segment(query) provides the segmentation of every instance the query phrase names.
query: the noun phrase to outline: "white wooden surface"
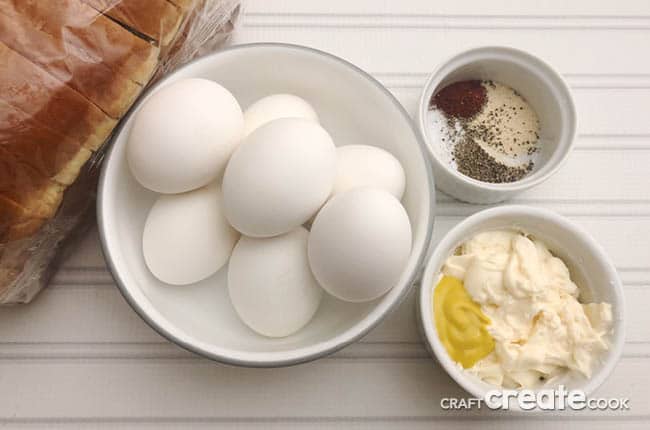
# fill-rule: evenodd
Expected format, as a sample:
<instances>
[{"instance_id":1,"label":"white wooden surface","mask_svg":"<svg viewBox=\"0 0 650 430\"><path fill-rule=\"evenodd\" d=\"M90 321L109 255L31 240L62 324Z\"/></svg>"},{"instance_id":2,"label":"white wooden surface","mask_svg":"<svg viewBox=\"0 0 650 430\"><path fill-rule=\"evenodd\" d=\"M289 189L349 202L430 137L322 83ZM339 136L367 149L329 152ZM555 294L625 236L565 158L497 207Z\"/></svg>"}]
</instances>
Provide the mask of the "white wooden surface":
<instances>
[{"instance_id":1,"label":"white wooden surface","mask_svg":"<svg viewBox=\"0 0 650 430\"><path fill-rule=\"evenodd\" d=\"M462 428L479 424L491 429L546 428L570 420L575 427L597 429L614 427L649 428L650 417L650 108L650 2L587 0L510 1L354 0L249 0L244 18L233 43L276 41L308 45L340 55L370 72L386 84L410 112L414 112L423 80L437 62L460 49L481 44L511 45L538 54L556 66L572 87L579 110L579 136L576 148L563 170L548 182L518 198L517 202L548 207L572 218L593 233L611 255L623 278L627 303L627 340L622 360L597 395L631 398L631 411L551 414L514 418L484 411L446 412L439 408L440 397L464 394L425 353L416 330L412 297L363 341L319 362L285 369L259 370L230 368L193 356L162 339L133 313L118 292L104 266L95 232L89 235L38 299L28 306L0 310L0 423L12 427L79 427L119 425L130 428L226 427L231 428ZM440 196L435 230L437 237L477 208Z\"/></svg>"}]
</instances>

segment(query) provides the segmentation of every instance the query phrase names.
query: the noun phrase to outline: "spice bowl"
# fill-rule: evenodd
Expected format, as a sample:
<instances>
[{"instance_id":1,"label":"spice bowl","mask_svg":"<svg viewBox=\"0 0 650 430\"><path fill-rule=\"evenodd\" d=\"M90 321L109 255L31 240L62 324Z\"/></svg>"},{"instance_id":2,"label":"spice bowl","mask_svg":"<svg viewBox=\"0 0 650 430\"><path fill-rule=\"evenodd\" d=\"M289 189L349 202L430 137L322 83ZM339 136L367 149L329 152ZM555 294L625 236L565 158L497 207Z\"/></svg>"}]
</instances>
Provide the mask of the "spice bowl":
<instances>
[{"instance_id":1,"label":"spice bowl","mask_svg":"<svg viewBox=\"0 0 650 430\"><path fill-rule=\"evenodd\" d=\"M510 198L548 179L558 170L567 158L574 142L577 126L576 110L569 88L561 76L546 62L528 53L508 47L479 47L462 52L443 62L432 73L426 83L420 99L418 115L418 125L429 150L432 161L436 186L445 193L462 201L483 204L496 203ZM429 107L432 97L443 88L454 83L469 80L492 81L501 83L510 87L524 98L536 113L539 120L539 133L538 150L532 170L522 178L513 182L494 183L484 182L462 174L441 155L442 140L435 132Z\"/></svg>"},{"instance_id":2,"label":"spice bowl","mask_svg":"<svg viewBox=\"0 0 650 430\"><path fill-rule=\"evenodd\" d=\"M612 262L597 242L583 229L566 218L546 209L517 205L506 205L483 210L465 219L450 230L439 242L425 266L418 296L417 314L425 344L430 353L455 381L468 392L478 398L484 398L488 392L498 387L487 383L464 369L450 357L440 339L435 325L434 290L443 266L448 257L454 253L459 246L480 232L503 229L517 229L544 242L552 254L564 261L569 270L571 278L580 290L580 301L584 303L607 302L611 304L612 314L612 325L608 335L609 349L603 353L591 376L586 378L574 370L549 381L537 389L552 389L564 384L567 390L582 390L587 396L605 381L620 358L624 343L624 302L621 281Z\"/></svg>"}]
</instances>

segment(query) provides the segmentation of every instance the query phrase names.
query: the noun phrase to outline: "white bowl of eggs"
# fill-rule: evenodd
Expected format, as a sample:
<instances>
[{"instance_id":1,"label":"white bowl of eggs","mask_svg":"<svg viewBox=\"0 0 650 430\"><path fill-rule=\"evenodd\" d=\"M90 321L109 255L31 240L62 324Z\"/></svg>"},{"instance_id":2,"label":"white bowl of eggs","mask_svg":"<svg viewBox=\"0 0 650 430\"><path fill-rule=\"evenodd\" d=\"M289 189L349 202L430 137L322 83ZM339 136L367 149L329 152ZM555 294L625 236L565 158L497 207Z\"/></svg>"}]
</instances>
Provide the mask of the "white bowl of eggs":
<instances>
[{"instance_id":1,"label":"white bowl of eggs","mask_svg":"<svg viewBox=\"0 0 650 430\"><path fill-rule=\"evenodd\" d=\"M337 57L310 48L281 44L239 45L194 61L159 82L133 108L115 135L112 148L105 161L99 186L98 221L104 255L119 288L134 310L155 330L178 345L209 358L234 365L264 367L291 365L325 356L362 337L399 304L417 278L432 234L434 186L426 148L403 108L384 87L363 71Z\"/></svg>"}]
</instances>

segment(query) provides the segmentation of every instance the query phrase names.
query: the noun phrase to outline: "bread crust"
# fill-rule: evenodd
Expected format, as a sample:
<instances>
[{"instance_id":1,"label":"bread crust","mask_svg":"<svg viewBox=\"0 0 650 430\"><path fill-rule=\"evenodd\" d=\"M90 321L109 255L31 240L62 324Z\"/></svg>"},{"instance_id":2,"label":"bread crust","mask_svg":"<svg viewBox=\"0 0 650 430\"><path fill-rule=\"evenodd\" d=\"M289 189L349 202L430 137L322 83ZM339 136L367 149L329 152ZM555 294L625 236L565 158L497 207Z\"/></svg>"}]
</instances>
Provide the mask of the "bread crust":
<instances>
[{"instance_id":1,"label":"bread crust","mask_svg":"<svg viewBox=\"0 0 650 430\"><path fill-rule=\"evenodd\" d=\"M0 41L35 64L39 65L43 69L81 94L114 119L120 118L128 109L142 89L141 85L119 72L113 71L105 63L98 63L92 59L81 55L74 50L69 50L62 39L56 38L40 29L33 27L30 21L15 11L0 9Z\"/></svg>"},{"instance_id":2,"label":"bread crust","mask_svg":"<svg viewBox=\"0 0 650 430\"><path fill-rule=\"evenodd\" d=\"M45 177L49 178L64 185L70 185L76 178L82 165L90 158L91 151L63 135L36 122L29 115L0 100L0 144L4 150L12 155L15 159L32 167Z\"/></svg>"},{"instance_id":3,"label":"bread crust","mask_svg":"<svg viewBox=\"0 0 650 430\"><path fill-rule=\"evenodd\" d=\"M171 43L179 28L183 17L183 12L173 4L165 0L81 0L86 4L135 32L139 33L154 41L161 47L166 46Z\"/></svg>"},{"instance_id":4,"label":"bread crust","mask_svg":"<svg viewBox=\"0 0 650 430\"><path fill-rule=\"evenodd\" d=\"M0 0L0 7L15 11L30 21L32 26L46 32L55 38L62 40L67 50L78 53L96 62L102 62L113 70L121 73L139 84L147 84L158 62L159 48L132 33L94 9L78 0Z\"/></svg>"},{"instance_id":5,"label":"bread crust","mask_svg":"<svg viewBox=\"0 0 650 430\"><path fill-rule=\"evenodd\" d=\"M91 150L98 148L108 136L117 122L111 118L81 95L1 42L0 43L0 98L8 104L32 117L34 121L50 126L62 134L77 142Z\"/></svg>"}]
</instances>

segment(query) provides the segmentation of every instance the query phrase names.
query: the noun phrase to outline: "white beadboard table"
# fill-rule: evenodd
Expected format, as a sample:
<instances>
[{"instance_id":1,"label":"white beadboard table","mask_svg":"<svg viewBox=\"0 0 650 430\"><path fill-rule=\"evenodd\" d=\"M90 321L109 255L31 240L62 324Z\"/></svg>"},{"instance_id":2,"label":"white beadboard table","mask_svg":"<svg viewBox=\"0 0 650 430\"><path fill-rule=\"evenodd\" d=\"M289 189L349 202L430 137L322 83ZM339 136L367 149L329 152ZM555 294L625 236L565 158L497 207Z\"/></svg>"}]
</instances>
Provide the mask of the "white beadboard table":
<instances>
[{"instance_id":1,"label":"white beadboard table","mask_svg":"<svg viewBox=\"0 0 650 430\"><path fill-rule=\"evenodd\" d=\"M544 428L569 423L577 428L650 428L650 1L556 0L539 1L367 0L250 0L233 43L272 41L302 44L333 52L374 74L413 114L424 78L440 60L457 51L479 44L512 45L547 59L568 79L579 110L578 142L565 167L548 182L520 196L515 202L550 208L573 219L593 234L611 255L624 282L627 305L627 337L623 357L608 381L598 390L597 396L630 397L632 410L621 412L548 413L517 418L487 411L451 412L440 409L440 397L464 395L423 349L415 323L413 294L395 313L360 342L317 362L285 369L261 370L230 368L192 355L162 339L132 312L119 293L105 267L94 231L79 245L48 287L30 306L0 309L0 423L12 427L73 427L118 426L130 428L174 428L222 426L228 428L462 428L479 425L496 429ZM435 231L436 238L478 208L439 195Z\"/></svg>"}]
</instances>

